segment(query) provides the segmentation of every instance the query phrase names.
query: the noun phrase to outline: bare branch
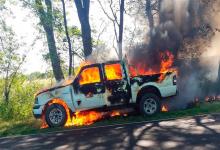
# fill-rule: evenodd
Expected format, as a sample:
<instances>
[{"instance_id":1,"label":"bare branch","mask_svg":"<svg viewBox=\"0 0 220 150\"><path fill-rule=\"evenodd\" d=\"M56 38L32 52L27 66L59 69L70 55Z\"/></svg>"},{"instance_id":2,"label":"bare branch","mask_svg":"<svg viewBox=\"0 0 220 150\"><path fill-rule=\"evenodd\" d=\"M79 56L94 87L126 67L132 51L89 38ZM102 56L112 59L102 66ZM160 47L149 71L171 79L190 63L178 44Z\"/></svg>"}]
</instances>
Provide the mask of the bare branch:
<instances>
[{"instance_id":1,"label":"bare branch","mask_svg":"<svg viewBox=\"0 0 220 150\"><path fill-rule=\"evenodd\" d=\"M1 46L2 44L2 50L4 50L4 45L2 37L0 35Z\"/></svg>"},{"instance_id":2,"label":"bare branch","mask_svg":"<svg viewBox=\"0 0 220 150\"><path fill-rule=\"evenodd\" d=\"M114 19L118 26L120 26L120 24L118 22L117 16L115 12L114 11L112 6L113 2L114 1L110 0L110 7L112 14L114 17ZM119 6L120 6L120 5L119 4Z\"/></svg>"},{"instance_id":3,"label":"bare branch","mask_svg":"<svg viewBox=\"0 0 220 150\"><path fill-rule=\"evenodd\" d=\"M101 31L101 33L100 31L97 37L97 41L99 41L101 34L105 31L106 27L107 26L104 26ZM101 27L102 25L104 22L104 20L101 24Z\"/></svg>"},{"instance_id":4,"label":"bare branch","mask_svg":"<svg viewBox=\"0 0 220 150\"><path fill-rule=\"evenodd\" d=\"M114 19L110 17L106 11L105 10L101 2L99 1L101 0L98 0L99 5L100 5L102 10L106 16L107 16L109 20L114 21Z\"/></svg>"},{"instance_id":5,"label":"bare branch","mask_svg":"<svg viewBox=\"0 0 220 150\"><path fill-rule=\"evenodd\" d=\"M78 52L73 51L73 54L77 56L82 60L85 60L84 57L77 53Z\"/></svg>"},{"instance_id":6,"label":"bare branch","mask_svg":"<svg viewBox=\"0 0 220 150\"><path fill-rule=\"evenodd\" d=\"M8 87L8 92L10 92L11 87L18 72L18 71L21 67L24 62L27 55L25 55L22 59L22 61L20 62L15 70L16 71L12 74L11 75L10 79L11 77L11 80Z\"/></svg>"},{"instance_id":7,"label":"bare branch","mask_svg":"<svg viewBox=\"0 0 220 150\"><path fill-rule=\"evenodd\" d=\"M119 52L116 50L119 48L116 48L114 42L115 44L115 36L113 39L113 47L118 57L119 57Z\"/></svg>"},{"instance_id":8,"label":"bare branch","mask_svg":"<svg viewBox=\"0 0 220 150\"><path fill-rule=\"evenodd\" d=\"M132 32L131 37L132 37L129 42L129 50L134 42L135 33L137 26L135 21L134 26L134 30Z\"/></svg>"},{"instance_id":9,"label":"bare branch","mask_svg":"<svg viewBox=\"0 0 220 150\"><path fill-rule=\"evenodd\" d=\"M116 41L119 42L118 36L116 28L115 22L113 22L114 28L115 38L116 36Z\"/></svg>"},{"instance_id":10,"label":"bare branch","mask_svg":"<svg viewBox=\"0 0 220 150\"><path fill-rule=\"evenodd\" d=\"M100 4L101 8L104 13L108 18L108 19L112 21L114 28L114 33L117 41L118 43L118 38L117 34L116 23L119 27L119 25L116 21L117 17L115 19L111 18L105 10L103 6L100 1L101 0L98 0L99 4ZM112 1L111 0L111 2L112 2ZM111 5L111 4L110 3L110 5ZM111 6L111 8L112 8L112 7ZM112 11L113 11L113 10L112 9Z\"/></svg>"}]
</instances>

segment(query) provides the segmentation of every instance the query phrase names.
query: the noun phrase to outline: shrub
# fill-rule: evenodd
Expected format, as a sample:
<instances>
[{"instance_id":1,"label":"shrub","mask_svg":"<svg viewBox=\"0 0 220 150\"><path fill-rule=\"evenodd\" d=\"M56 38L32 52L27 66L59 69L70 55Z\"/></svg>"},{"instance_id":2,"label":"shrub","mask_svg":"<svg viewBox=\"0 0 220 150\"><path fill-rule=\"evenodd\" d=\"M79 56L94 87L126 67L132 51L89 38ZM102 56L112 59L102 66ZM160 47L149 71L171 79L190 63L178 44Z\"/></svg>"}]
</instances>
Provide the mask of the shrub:
<instances>
[{"instance_id":1,"label":"shrub","mask_svg":"<svg viewBox=\"0 0 220 150\"><path fill-rule=\"evenodd\" d=\"M32 117L32 108L34 101L34 97L35 93L41 89L44 85L41 82L37 81L28 81L26 77L24 76L18 76L13 83L13 85L11 89L9 101L8 103L4 102L3 97L0 98L0 117L3 119L8 120L12 119L16 120L27 119ZM3 87L4 83L2 79L0 82L1 93L3 93Z\"/></svg>"}]
</instances>

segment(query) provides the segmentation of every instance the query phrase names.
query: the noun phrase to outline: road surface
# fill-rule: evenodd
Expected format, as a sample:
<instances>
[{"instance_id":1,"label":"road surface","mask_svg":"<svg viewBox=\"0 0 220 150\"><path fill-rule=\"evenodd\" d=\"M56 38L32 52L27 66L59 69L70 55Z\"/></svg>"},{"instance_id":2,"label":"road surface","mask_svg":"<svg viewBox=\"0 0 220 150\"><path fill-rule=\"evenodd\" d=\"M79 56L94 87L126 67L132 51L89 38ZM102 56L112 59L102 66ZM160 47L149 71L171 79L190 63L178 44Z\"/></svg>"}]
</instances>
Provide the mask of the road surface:
<instances>
[{"instance_id":1,"label":"road surface","mask_svg":"<svg viewBox=\"0 0 220 150\"><path fill-rule=\"evenodd\" d=\"M0 138L0 150L14 149L43 150L47 149L60 150L85 149L89 150L94 149L100 150L105 149L113 150L114 149L118 150L123 149L154 149L158 150L167 149L193 149L195 150L220 149L220 114L214 114L216 115L211 115L196 117L187 118L174 120L153 122L149 123L140 123L94 128L66 131L54 133L47 134L33 135L17 137L12 137Z\"/></svg>"}]
</instances>

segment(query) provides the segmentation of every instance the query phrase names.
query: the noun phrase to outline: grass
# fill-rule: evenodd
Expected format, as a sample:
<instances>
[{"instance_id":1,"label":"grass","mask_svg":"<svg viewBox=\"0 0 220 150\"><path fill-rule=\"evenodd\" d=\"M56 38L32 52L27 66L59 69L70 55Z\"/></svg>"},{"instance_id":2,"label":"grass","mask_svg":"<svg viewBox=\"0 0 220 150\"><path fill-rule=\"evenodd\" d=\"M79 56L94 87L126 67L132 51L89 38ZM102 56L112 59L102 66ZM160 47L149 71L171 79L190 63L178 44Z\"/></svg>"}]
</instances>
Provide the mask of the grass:
<instances>
[{"instance_id":1,"label":"grass","mask_svg":"<svg viewBox=\"0 0 220 150\"><path fill-rule=\"evenodd\" d=\"M141 121L149 121L161 119L182 118L180 117L193 116L202 114L219 113L220 113L220 102L214 102L212 103L204 103L190 109L174 111L170 112L162 112L150 117L144 117L140 115L135 115L124 117L123 116L112 118L107 119L97 122L90 126L97 126L108 125L119 124L136 122ZM0 119L0 137L2 137L14 135L23 135L41 133L45 133L49 132L66 130L78 128L82 128L81 127L77 127L59 128L54 128L40 129L41 124L40 120L35 120L33 117L29 120L16 121L10 120L4 120Z\"/></svg>"}]
</instances>

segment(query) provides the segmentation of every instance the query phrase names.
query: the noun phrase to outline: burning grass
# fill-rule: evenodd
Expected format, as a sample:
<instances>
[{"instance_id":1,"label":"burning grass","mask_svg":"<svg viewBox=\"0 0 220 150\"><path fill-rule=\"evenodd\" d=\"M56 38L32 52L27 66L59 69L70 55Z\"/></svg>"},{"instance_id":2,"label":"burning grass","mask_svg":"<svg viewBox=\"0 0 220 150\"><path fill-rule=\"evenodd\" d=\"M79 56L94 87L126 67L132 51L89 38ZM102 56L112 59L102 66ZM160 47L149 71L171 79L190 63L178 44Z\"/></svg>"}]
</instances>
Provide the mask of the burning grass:
<instances>
[{"instance_id":1,"label":"burning grass","mask_svg":"<svg viewBox=\"0 0 220 150\"><path fill-rule=\"evenodd\" d=\"M162 105L161 110L161 112L168 112L169 111L168 106L164 105Z\"/></svg>"}]
</instances>

